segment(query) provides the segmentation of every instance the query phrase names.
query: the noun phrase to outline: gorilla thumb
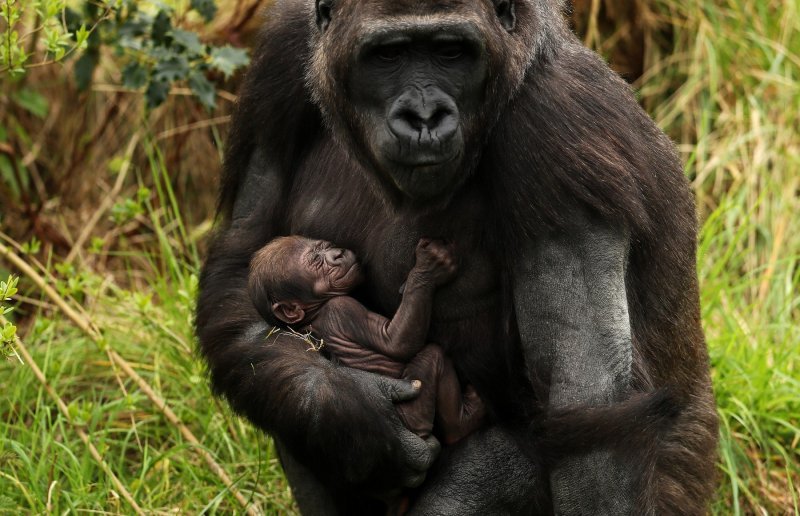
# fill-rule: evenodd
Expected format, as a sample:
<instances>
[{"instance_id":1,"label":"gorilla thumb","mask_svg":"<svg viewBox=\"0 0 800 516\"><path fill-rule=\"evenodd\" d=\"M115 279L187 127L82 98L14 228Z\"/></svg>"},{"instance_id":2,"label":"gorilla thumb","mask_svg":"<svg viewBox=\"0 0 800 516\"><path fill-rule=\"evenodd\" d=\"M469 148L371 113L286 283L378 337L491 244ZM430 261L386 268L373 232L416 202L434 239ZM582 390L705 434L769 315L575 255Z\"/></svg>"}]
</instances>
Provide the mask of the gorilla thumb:
<instances>
[{"instance_id":1,"label":"gorilla thumb","mask_svg":"<svg viewBox=\"0 0 800 516\"><path fill-rule=\"evenodd\" d=\"M419 395L422 383L418 380L407 380L382 377L380 382L382 389L393 402L401 402L410 400L415 398Z\"/></svg>"}]
</instances>

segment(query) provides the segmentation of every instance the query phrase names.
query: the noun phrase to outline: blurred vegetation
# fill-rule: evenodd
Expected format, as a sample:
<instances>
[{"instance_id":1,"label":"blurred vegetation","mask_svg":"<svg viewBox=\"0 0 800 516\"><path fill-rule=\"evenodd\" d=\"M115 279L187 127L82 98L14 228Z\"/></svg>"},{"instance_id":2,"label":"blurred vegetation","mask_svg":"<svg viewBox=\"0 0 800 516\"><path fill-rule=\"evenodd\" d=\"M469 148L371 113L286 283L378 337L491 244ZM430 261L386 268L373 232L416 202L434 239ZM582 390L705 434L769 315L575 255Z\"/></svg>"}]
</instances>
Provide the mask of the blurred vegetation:
<instances>
[{"instance_id":1,"label":"blurred vegetation","mask_svg":"<svg viewBox=\"0 0 800 516\"><path fill-rule=\"evenodd\" d=\"M221 151L245 53L252 44L266 0L73 1L49 0L3 0L0 4L0 342L0 440L0 513L84 511L135 512L261 511L282 514L293 511L290 493L281 475L271 443L211 396L194 349L191 316L204 243L211 227ZM574 30L634 86L644 107L679 146L696 194L702 227L698 258L704 319L721 419L720 488L712 508L715 514L797 514L800 497L800 233L794 233L800 211L800 3L796 0L577 0L571 13Z\"/></svg>"}]
</instances>

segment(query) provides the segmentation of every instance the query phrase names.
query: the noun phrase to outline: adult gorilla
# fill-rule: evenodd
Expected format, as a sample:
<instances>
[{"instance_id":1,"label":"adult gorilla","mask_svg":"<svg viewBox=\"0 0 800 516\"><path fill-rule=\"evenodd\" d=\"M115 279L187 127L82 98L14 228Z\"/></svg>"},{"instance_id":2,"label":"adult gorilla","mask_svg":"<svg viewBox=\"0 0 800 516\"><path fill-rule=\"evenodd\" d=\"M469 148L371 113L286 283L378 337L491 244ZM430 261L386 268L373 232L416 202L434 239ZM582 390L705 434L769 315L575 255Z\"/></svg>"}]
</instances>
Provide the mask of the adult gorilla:
<instances>
[{"instance_id":1,"label":"adult gorilla","mask_svg":"<svg viewBox=\"0 0 800 516\"><path fill-rule=\"evenodd\" d=\"M196 329L215 390L225 396L235 410L275 436L298 503L305 513L379 513L385 509L377 499L401 486L413 486L411 512L423 514L557 513L561 514L702 513L713 486L716 420L699 317L695 264L696 225L692 199L672 144L637 105L628 88L597 56L580 46L561 18L559 0L316 0L283 0L270 10L265 36L243 88L227 150L220 208L221 224L203 271ZM440 344L452 358L463 384L472 383L490 408L491 426L435 457L438 443L422 441L401 426L391 403L414 395L409 383L336 366L295 339L270 333L247 297L246 282L250 254L276 235L301 234L353 249L367 267L366 288L355 295L378 313L393 314L420 236L454 241L461 259L458 278L437 294L429 339ZM635 394L667 387L681 408L671 423L621 446L603 447L589 434L578 442L586 451L561 457L544 427L553 408L616 404ZM611 422L597 425L597 436L615 431Z\"/></svg>"}]
</instances>

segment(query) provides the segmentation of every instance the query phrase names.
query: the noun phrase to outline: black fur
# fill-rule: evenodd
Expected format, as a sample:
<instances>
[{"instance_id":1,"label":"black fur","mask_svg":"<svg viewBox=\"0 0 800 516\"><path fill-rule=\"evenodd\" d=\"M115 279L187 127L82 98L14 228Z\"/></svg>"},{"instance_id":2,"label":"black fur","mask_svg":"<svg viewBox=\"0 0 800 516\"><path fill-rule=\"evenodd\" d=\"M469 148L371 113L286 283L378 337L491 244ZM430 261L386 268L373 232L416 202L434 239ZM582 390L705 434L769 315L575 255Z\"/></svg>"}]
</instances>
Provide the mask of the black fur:
<instances>
[{"instance_id":1,"label":"black fur","mask_svg":"<svg viewBox=\"0 0 800 516\"><path fill-rule=\"evenodd\" d=\"M552 512L549 469L563 456L604 447L621 452L620 461L635 478L634 512L644 514L702 514L713 488L717 424L699 315L695 259L696 226L693 202L673 146L636 103L627 86L599 59L564 30L557 6L542 1L514 1L515 34L538 36L529 57L508 54L507 61L492 62L491 107L472 175L444 205L402 207L364 171L356 143L341 136L337 121L325 118L313 100L327 102L308 86L315 21L313 7L298 1L281 1L274 7L242 90L227 149L219 206L220 224L202 273L196 323L201 350L208 363L215 392L225 396L235 410L280 439L283 446L309 468L341 514L378 510L367 494L401 482L396 461L405 453L398 441L387 438L393 432L387 407L365 396L365 388L299 342L269 333L246 295L247 271L251 254L274 236L299 232L353 249L369 267L367 288L357 295L377 311L393 314L416 240L422 235L451 238L470 261L460 272L485 295L485 302L467 302L463 292L444 297L432 319L431 337L449 353L463 381L473 384L492 410L495 428L446 452L417 495L419 512ZM536 344L519 339L518 320L533 312L515 302L512 293L519 280L513 271L527 251L576 234L588 218L627 235L624 283L632 345L631 382L621 390L639 392L627 402L602 408L546 409L550 394L549 370L542 364L524 362L522 350ZM509 462L515 448L526 455ZM510 492L501 500L482 493L501 493ZM538 296L558 296L559 292L537 292Z\"/></svg>"}]
</instances>

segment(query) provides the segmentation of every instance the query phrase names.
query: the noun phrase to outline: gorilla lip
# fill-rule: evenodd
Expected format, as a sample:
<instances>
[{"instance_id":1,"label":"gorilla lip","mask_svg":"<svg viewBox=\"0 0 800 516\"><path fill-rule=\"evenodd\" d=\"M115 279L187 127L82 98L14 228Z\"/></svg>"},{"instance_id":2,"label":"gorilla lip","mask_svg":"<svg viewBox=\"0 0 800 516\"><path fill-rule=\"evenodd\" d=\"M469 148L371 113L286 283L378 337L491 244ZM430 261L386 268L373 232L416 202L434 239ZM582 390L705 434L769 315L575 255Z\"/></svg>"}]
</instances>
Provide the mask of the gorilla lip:
<instances>
[{"instance_id":1,"label":"gorilla lip","mask_svg":"<svg viewBox=\"0 0 800 516\"><path fill-rule=\"evenodd\" d=\"M453 162L459 157L460 153L457 152L451 156L440 160L432 160L432 159L413 161L403 161L391 159L388 160L394 165L405 168L422 169L429 169L444 165Z\"/></svg>"}]
</instances>

